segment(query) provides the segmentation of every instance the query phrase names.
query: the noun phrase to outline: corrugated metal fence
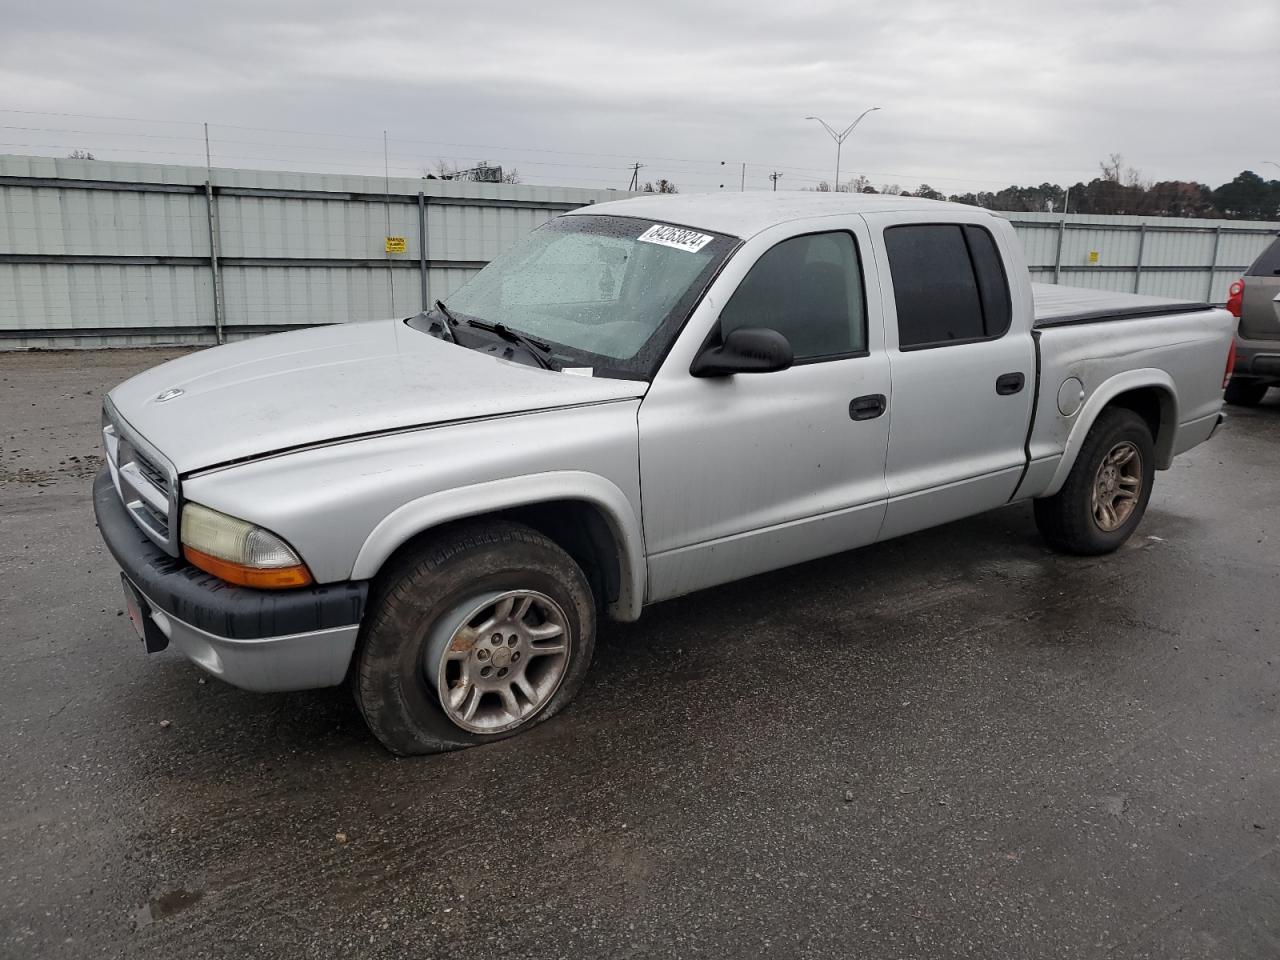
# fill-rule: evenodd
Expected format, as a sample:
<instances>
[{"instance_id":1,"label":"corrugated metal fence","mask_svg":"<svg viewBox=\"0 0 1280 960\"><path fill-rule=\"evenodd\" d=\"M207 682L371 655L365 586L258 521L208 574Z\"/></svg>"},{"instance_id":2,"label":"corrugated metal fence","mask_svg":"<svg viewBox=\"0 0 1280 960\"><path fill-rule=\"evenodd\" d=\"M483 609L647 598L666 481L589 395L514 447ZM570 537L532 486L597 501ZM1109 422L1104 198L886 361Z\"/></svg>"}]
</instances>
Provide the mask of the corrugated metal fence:
<instances>
[{"instance_id":1,"label":"corrugated metal fence","mask_svg":"<svg viewBox=\"0 0 1280 960\"><path fill-rule=\"evenodd\" d=\"M409 314L458 287L477 269L527 232L566 209L628 195L623 192L335 175L216 169L210 185L204 168L0 155L0 348L212 342L219 333L228 339L292 326ZM1026 250L1034 280L1221 302L1229 285L1280 229L1278 224L1042 214L1010 214ZM387 237L404 238L404 251L387 252Z\"/></svg>"},{"instance_id":2,"label":"corrugated metal fence","mask_svg":"<svg viewBox=\"0 0 1280 960\"><path fill-rule=\"evenodd\" d=\"M410 314L459 286L473 272L537 226L563 211L629 194L611 191L414 179L215 169L211 186L204 168L0 155L0 348L212 342L219 331L228 339L293 326ZM388 252L388 237L403 238L403 251Z\"/></svg>"},{"instance_id":3,"label":"corrugated metal fence","mask_svg":"<svg viewBox=\"0 0 1280 960\"><path fill-rule=\"evenodd\" d=\"M1221 303L1225 301L1230 283L1240 276L1280 231L1280 224L1246 221L1181 219L1151 217L1010 213L1026 255L1034 281Z\"/></svg>"}]
</instances>

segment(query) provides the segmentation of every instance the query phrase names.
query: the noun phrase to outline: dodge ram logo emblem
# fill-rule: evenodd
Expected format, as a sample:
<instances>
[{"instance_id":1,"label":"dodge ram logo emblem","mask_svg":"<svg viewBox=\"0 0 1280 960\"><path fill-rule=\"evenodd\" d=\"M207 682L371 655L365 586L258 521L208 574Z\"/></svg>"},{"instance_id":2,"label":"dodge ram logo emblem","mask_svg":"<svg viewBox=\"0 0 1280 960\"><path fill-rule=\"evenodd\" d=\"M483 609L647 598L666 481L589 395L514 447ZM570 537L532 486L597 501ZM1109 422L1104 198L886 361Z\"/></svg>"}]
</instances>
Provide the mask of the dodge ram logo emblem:
<instances>
[{"instance_id":1,"label":"dodge ram logo emblem","mask_svg":"<svg viewBox=\"0 0 1280 960\"><path fill-rule=\"evenodd\" d=\"M156 402L165 402L184 394L185 391L181 388L171 388L160 393L154 398Z\"/></svg>"}]
</instances>

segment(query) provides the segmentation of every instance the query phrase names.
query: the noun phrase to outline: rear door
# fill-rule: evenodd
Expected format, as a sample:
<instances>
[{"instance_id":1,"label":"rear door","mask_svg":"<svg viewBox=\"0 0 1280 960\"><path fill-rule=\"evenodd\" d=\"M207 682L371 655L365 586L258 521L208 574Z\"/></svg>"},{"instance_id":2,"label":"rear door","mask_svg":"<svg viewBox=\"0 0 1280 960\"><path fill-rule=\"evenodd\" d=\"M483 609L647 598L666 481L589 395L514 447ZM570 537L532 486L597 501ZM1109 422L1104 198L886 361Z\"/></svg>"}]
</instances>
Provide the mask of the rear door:
<instances>
[{"instance_id":1,"label":"rear door","mask_svg":"<svg viewBox=\"0 0 1280 960\"><path fill-rule=\"evenodd\" d=\"M1276 239L1263 253L1249 269L1244 278L1244 289L1239 327L1239 334L1245 340L1280 339L1280 279L1280 239Z\"/></svg>"},{"instance_id":2,"label":"rear door","mask_svg":"<svg viewBox=\"0 0 1280 960\"><path fill-rule=\"evenodd\" d=\"M885 332L892 382L886 479L889 497L882 539L942 523L1001 505L1013 496L1025 463L1025 443L1034 394L1035 354L1026 316L1014 323L1013 300L1000 249L989 218L957 215L942 223L935 217L901 214L881 219L873 233L887 302Z\"/></svg>"}]
</instances>

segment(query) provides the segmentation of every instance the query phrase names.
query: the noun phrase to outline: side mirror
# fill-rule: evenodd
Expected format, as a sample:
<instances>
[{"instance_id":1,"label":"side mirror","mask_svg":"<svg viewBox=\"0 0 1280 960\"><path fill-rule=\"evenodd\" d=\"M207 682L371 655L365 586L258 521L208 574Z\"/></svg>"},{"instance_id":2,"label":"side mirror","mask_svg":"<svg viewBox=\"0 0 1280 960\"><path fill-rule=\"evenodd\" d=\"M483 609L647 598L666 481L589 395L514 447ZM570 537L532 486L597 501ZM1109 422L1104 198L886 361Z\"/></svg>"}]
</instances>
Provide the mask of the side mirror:
<instances>
[{"instance_id":1,"label":"side mirror","mask_svg":"<svg viewBox=\"0 0 1280 960\"><path fill-rule=\"evenodd\" d=\"M762 373L782 370L791 366L794 359L792 348L785 336L776 330L764 328L738 328L727 334L722 345L705 348L693 361L689 372L696 377L719 377L742 373Z\"/></svg>"}]
</instances>

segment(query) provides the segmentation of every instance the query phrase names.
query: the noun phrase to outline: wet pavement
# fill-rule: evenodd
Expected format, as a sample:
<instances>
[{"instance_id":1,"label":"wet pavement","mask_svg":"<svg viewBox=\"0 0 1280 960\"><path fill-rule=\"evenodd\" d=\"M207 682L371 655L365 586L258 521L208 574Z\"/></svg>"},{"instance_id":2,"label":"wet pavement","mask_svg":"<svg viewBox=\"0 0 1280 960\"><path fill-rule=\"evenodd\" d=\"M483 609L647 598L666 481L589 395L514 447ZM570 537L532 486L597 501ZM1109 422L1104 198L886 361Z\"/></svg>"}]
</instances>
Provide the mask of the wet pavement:
<instances>
[{"instance_id":1,"label":"wet pavement","mask_svg":"<svg viewBox=\"0 0 1280 960\"><path fill-rule=\"evenodd\" d=\"M88 488L97 465L99 396L110 384L169 355L158 351L0 355L0 937L0 957L1011 957L1277 957L1280 943L1280 390L1259 410L1236 410L1219 435L1159 475L1145 523L1122 552L1088 561L1049 553L1022 505L885 544L663 604L634 625L606 627L582 696L557 719L516 740L453 755L395 760L372 741L345 689L261 696L224 686L172 652L146 657L122 613L118 573L94 529Z\"/></svg>"}]
</instances>

